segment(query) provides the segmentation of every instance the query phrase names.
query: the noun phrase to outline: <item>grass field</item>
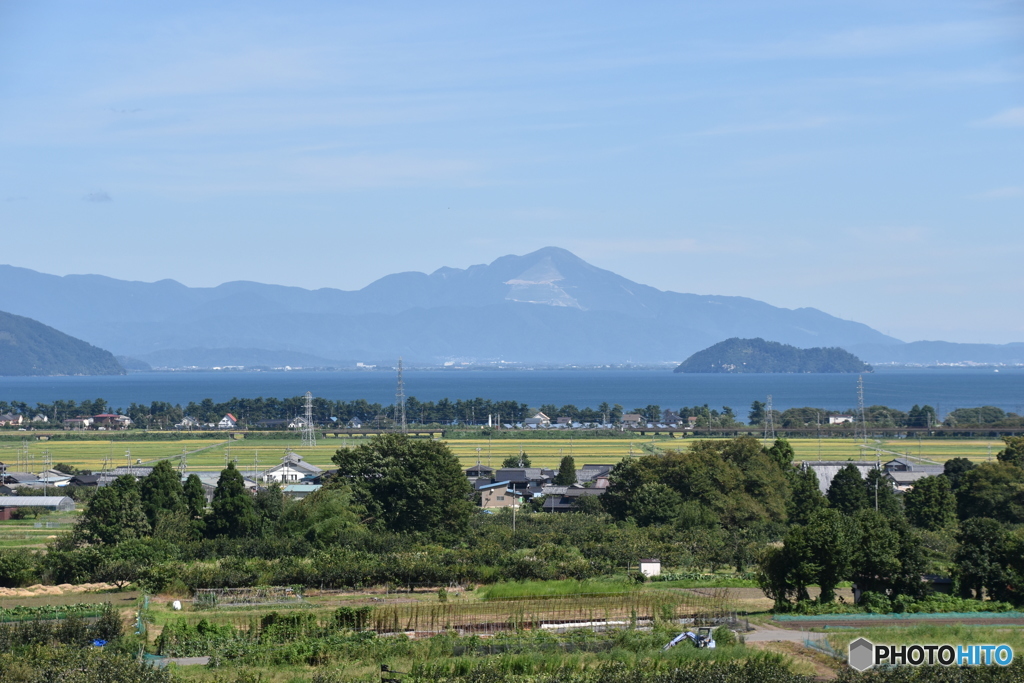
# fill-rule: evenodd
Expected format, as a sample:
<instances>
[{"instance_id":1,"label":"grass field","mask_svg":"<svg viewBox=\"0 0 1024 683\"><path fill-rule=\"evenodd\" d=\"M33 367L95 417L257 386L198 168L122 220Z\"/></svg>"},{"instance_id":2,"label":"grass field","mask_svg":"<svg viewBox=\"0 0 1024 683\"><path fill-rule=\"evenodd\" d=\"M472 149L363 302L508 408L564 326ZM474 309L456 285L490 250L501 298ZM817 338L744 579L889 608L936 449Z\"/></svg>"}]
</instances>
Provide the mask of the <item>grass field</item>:
<instances>
[{"instance_id":1,"label":"grass field","mask_svg":"<svg viewBox=\"0 0 1024 683\"><path fill-rule=\"evenodd\" d=\"M222 469L228 460L235 460L242 470L263 469L278 464L287 451L294 451L321 468L331 468L331 457L338 448L364 442L365 438L320 438L316 447L303 448L297 435L294 441L260 439L115 442L83 441L29 442L0 445L0 462L7 463L9 470L43 471L47 457L53 464L66 463L93 470L133 463L151 464L161 459L173 458L176 465L183 452L187 453L188 469L209 471ZM502 460L523 450L529 457L533 466L556 468L562 456L572 454L578 467L586 463L613 464L625 457L643 455L653 449L684 449L697 439L660 437L641 439L530 439L526 433L523 439L459 439L446 442L466 468L479 461L499 468ZM954 457L966 457L979 462L994 456L1004 445L997 439L958 440L941 439L870 441L867 447L851 438L791 439L799 459L845 460L850 459L875 459L877 449L883 462L901 453L920 456L942 462Z\"/></svg>"}]
</instances>

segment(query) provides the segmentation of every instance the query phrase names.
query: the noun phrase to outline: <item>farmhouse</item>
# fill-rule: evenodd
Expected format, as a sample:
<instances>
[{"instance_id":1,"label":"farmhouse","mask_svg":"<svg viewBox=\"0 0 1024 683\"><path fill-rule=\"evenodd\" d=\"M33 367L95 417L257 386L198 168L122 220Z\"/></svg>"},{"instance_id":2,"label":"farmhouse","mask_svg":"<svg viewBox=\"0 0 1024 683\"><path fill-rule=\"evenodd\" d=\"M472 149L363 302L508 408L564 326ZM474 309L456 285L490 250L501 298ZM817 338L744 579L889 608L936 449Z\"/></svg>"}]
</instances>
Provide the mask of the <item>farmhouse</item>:
<instances>
[{"instance_id":1,"label":"farmhouse","mask_svg":"<svg viewBox=\"0 0 1024 683\"><path fill-rule=\"evenodd\" d=\"M546 494L541 508L546 512L569 512L575 509L577 502L581 497L601 495L605 489L589 488L575 484L570 486L545 486L542 491Z\"/></svg>"},{"instance_id":2,"label":"farmhouse","mask_svg":"<svg viewBox=\"0 0 1024 683\"><path fill-rule=\"evenodd\" d=\"M944 466L937 463L923 462L914 462L905 458L897 458L887 462L883 466L886 478L890 480L898 491L905 491L911 488L917 480L930 476L936 476L944 472Z\"/></svg>"},{"instance_id":3,"label":"farmhouse","mask_svg":"<svg viewBox=\"0 0 1024 683\"><path fill-rule=\"evenodd\" d=\"M496 508L519 508L522 502L523 494L511 488L508 481L501 481L480 488L481 498L481 508L485 509Z\"/></svg>"},{"instance_id":4,"label":"farmhouse","mask_svg":"<svg viewBox=\"0 0 1024 683\"><path fill-rule=\"evenodd\" d=\"M238 423L238 419L232 414L228 413L218 422L217 427L219 429L232 429L236 428Z\"/></svg>"},{"instance_id":5,"label":"farmhouse","mask_svg":"<svg viewBox=\"0 0 1024 683\"><path fill-rule=\"evenodd\" d=\"M834 415L829 417L829 424L831 425L847 423L852 423L854 419L852 415Z\"/></svg>"},{"instance_id":6,"label":"farmhouse","mask_svg":"<svg viewBox=\"0 0 1024 683\"><path fill-rule=\"evenodd\" d=\"M93 424L100 429L126 429L132 424L132 420L128 417L124 415L110 414L101 414L93 417Z\"/></svg>"},{"instance_id":7,"label":"farmhouse","mask_svg":"<svg viewBox=\"0 0 1024 683\"><path fill-rule=\"evenodd\" d=\"M313 478L321 474L323 470L303 460L302 456L289 451L282 460L281 464L269 469L259 477L266 482L294 483Z\"/></svg>"},{"instance_id":8,"label":"farmhouse","mask_svg":"<svg viewBox=\"0 0 1024 683\"><path fill-rule=\"evenodd\" d=\"M641 426L645 421L640 414L631 413L629 414L624 414L621 419L622 424L627 427L632 427Z\"/></svg>"}]
</instances>

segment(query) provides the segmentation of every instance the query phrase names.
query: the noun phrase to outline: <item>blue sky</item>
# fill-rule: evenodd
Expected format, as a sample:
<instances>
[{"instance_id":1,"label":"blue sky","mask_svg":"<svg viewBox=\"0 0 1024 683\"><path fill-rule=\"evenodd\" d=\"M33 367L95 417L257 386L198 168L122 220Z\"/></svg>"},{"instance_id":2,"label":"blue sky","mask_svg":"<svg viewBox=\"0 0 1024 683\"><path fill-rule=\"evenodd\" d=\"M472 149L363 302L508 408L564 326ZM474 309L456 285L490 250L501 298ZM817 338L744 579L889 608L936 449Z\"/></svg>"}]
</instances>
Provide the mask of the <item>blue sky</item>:
<instances>
[{"instance_id":1,"label":"blue sky","mask_svg":"<svg viewBox=\"0 0 1024 683\"><path fill-rule=\"evenodd\" d=\"M650 3L66 2L0 0L0 262L57 274L92 273L149 281L171 278L196 287L243 279L306 287L359 288L390 272L467 266L553 244L639 282L674 291L748 296L786 307L812 306L902 338L987 342L1024 341L1024 23L1024 2L737 1Z\"/></svg>"}]
</instances>

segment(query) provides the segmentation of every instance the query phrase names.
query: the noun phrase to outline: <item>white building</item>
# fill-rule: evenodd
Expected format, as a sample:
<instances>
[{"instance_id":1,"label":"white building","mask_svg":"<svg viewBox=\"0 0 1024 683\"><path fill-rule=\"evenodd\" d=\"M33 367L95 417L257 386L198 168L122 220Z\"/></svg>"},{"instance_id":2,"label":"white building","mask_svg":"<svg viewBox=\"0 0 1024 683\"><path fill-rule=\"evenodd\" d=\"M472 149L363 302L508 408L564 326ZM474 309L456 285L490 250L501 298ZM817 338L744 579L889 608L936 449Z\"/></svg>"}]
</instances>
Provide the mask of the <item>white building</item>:
<instances>
[{"instance_id":1,"label":"white building","mask_svg":"<svg viewBox=\"0 0 1024 683\"><path fill-rule=\"evenodd\" d=\"M219 429L233 429L237 427L238 419L231 413L227 414L218 422L217 427Z\"/></svg>"},{"instance_id":2,"label":"white building","mask_svg":"<svg viewBox=\"0 0 1024 683\"><path fill-rule=\"evenodd\" d=\"M283 459L281 465L269 469L259 477L265 482L294 483L302 481L308 477L314 477L320 475L324 470L304 461L302 457L289 451Z\"/></svg>"}]
</instances>

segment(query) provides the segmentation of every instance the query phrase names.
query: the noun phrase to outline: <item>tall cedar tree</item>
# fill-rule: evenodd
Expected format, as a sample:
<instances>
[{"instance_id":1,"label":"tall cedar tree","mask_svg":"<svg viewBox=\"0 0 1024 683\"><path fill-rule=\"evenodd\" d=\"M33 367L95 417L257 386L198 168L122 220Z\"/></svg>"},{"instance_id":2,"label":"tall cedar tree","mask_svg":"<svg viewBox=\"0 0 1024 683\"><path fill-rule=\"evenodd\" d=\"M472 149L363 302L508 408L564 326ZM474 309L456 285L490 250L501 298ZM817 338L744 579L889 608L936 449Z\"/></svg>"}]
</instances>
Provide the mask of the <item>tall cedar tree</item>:
<instances>
[{"instance_id":1,"label":"tall cedar tree","mask_svg":"<svg viewBox=\"0 0 1024 683\"><path fill-rule=\"evenodd\" d=\"M553 481L554 484L560 486L568 486L576 483L577 479L574 458L571 456L564 456L561 460L559 469Z\"/></svg>"},{"instance_id":2,"label":"tall cedar tree","mask_svg":"<svg viewBox=\"0 0 1024 683\"><path fill-rule=\"evenodd\" d=\"M184 485L183 496L189 517L194 518L201 518L205 512L207 502L206 495L199 477L194 473L189 475Z\"/></svg>"},{"instance_id":3,"label":"tall cedar tree","mask_svg":"<svg viewBox=\"0 0 1024 683\"><path fill-rule=\"evenodd\" d=\"M75 536L77 541L92 544L115 544L127 540L149 536L151 527L142 507L142 503L137 482L134 476L125 475L117 478L108 486L99 488L90 500L76 527Z\"/></svg>"},{"instance_id":4,"label":"tall cedar tree","mask_svg":"<svg viewBox=\"0 0 1024 683\"><path fill-rule=\"evenodd\" d=\"M357 447L339 449L333 459L338 468L338 478L351 484L356 504L363 505L378 527L397 532L423 532L442 537L463 534L467 529L475 507L471 501L472 489L457 458L444 443L414 440L400 434L382 434Z\"/></svg>"},{"instance_id":5,"label":"tall cedar tree","mask_svg":"<svg viewBox=\"0 0 1024 683\"><path fill-rule=\"evenodd\" d=\"M206 518L206 534L212 538L223 536L234 538L241 538L254 535L259 529L259 522L255 509L254 498L245 490L244 479L232 462L222 471L214 494L210 512Z\"/></svg>"},{"instance_id":6,"label":"tall cedar tree","mask_svg":"<svg viewBox=\"0 0 1024 683\"><path fill-rule=\"evenodd\" d=\"M828 490L827 497L831 506L844 514L851 515L860 510L869 508L868 498L864 480L856 466L850 464L839 470L833 478Z\"/></svg>"},{"instance_id":7,"label":"tall cedar tree","mask_svg":"<svg viewBox=\"0 0 1024 683\"><path fill-rule=\"evenodd\" d=\"M952 526L956 521L956 499L951 489L949 479L944 476L930 476L918 480L911 489L904 494L904 506L908 521L916 527L932 531L938 531Z\"/></svg>"},{"instance_id":8,"label":"tall cedar tree","mask_svg":"<svg viewBox=\"0 0 1024 683\"><path fill-rule=\"evenodd\" d=\"M152 528L156 528L159 518L165 513L175 513L184 510L184 493L180 476L171 466L169 461L164 460L157 463L150 474L142 479L139 486L144 511Z\"/></svg>"},{"instance_id":9,"label":"tall cedar tree","mask_svg":"<svg viewBox=\"0 0 1024 683\"><path fill-rule=\"evenodd\" d=\"M793 524L806 525L810 518L815 512L828 506L828 501L820 490L818 477L812 468L791 468L786 470L789 481L791 493L786 503L788 521Z\"/></svg>"}]
</instances>

